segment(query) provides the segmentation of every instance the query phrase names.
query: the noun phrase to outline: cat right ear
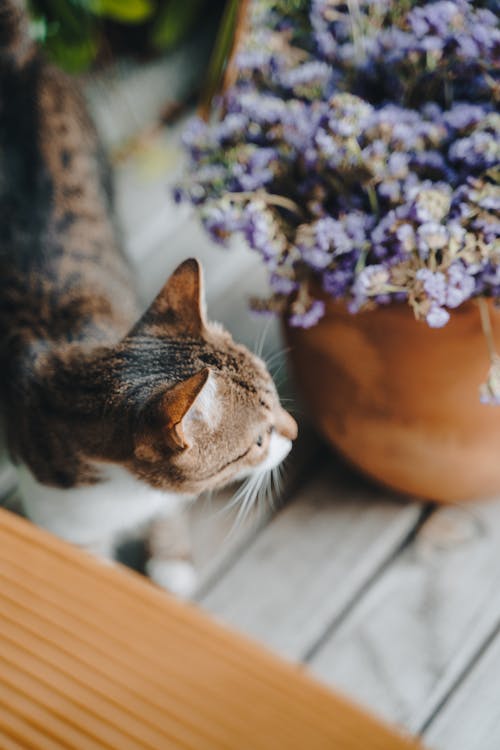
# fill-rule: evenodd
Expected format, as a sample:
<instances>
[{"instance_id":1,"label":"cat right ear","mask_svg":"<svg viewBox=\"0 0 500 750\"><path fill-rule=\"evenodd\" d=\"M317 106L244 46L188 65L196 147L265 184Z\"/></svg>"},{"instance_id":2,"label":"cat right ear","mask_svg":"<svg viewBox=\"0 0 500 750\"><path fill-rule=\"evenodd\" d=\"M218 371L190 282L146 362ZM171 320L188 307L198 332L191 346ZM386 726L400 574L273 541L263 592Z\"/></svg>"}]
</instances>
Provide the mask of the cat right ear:
<instances>
[{"instance_id":1,"label":"cat right ear","mask_svg":"<svg viewBox=\"0 0 500 750\"><path fill-rule=\"evenodd\" d=\"M203 276L202 267L198 260L191 258L180 264L153 301L138 325L142 330L146 326L152 325L156 328L168 328L177 335L187 335L194 338L200 338L207 326L206 319Z\"/></svg>"}]
</instances>

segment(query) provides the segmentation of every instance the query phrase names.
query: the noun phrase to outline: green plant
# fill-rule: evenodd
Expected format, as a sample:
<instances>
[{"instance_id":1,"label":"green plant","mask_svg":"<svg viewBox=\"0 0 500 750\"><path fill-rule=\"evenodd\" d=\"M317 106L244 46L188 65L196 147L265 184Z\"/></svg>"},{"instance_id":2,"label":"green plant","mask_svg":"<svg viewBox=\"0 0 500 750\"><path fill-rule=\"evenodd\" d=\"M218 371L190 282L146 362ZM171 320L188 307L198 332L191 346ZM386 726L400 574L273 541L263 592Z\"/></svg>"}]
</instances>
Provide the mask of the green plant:
<instances>
[{"instance_id":1,"label":"green plant","mask_svg":"<svg viewBox=\"0 0 500 750\"><path fill-rule=\"evenodd\" d=\"M104 33L104 24L111 22L124 27L137 26L143 28L150 48L156 51L165 51L178 45L191 31L204 10L214 5L207 0L30 0L33 34L57 63L70 72L79 72L89 67L95 60L102 46Z\"/></svg>"}]
</instances>

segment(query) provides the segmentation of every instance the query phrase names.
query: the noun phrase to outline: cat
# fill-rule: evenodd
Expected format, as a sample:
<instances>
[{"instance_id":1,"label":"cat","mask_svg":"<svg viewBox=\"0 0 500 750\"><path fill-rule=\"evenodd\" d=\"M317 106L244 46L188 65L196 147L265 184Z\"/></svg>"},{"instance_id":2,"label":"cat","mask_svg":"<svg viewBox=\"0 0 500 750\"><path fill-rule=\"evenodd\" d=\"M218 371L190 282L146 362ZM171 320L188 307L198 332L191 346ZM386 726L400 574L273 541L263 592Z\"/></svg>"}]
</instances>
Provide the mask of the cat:
<instances>
[{"instance_id":1,"label":"cat","mask_svg":"<svg viewBox=\"0 0 500 750\"><path fill-rule=\"evenodd\" d=\"M9 452L19 468L20 485L26 514L36 523L71 542L110 557L116 540L142 524L149 525L150 539L147 572L159 585L186 596L195 584L189 546L178 513L188 500L207 490L271 469L286 457L298 430L294 418L281 407L275 385L262 360L234 341L222 326L207 321L201 266L192 258L180 265L145 312L141 315L133 278L123 253L114 214L111 179L95 128L74 82L45 60L26 32L27 19L19 2L0 0L0 391Z\"/></svg>"}]
</instances>

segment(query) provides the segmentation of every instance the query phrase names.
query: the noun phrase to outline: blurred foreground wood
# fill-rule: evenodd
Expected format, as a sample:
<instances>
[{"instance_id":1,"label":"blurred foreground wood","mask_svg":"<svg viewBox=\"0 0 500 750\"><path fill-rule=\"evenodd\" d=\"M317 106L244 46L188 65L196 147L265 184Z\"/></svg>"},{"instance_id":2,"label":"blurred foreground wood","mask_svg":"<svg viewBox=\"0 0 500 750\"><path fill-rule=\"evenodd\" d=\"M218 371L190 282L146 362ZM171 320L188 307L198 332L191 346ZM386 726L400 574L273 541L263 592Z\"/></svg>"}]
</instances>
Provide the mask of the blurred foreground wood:
<instances>
[{"instance_id":1,"label":"blurred foreground wood","mask_svg":"<svg viewBox=\"0 0 500 750\"><path fill-rule=\"evenodd\" d=\"M193 606L179 603L133 573L101 563L5 511L0 511L0 746L4 750L17 748L93 750L97 748L179 750L249 750L285 748L289 750L403 750L416 747L312 680L302 671L279 660L260 647L207 619Z\"/></svg>"}]
</instances>

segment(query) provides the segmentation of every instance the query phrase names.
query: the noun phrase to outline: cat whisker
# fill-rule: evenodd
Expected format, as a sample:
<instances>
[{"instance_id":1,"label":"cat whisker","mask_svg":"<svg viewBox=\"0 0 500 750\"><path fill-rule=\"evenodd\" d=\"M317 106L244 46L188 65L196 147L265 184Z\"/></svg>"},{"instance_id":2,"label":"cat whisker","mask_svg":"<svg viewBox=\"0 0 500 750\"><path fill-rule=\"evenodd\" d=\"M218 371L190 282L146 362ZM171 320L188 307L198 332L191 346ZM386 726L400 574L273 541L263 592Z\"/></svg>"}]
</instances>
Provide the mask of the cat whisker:
<instances>
[{"instance_id":1,"label":"cat whisker","mask_svg":"<svg viewBox=\"0 0 500 750\"><path fill-rule=\"evenodd\" d=\"M272 510L274 510L273 492L271 484L272 480L272 470L265 472L259 493L258 499L259 511L261 515L268 507Z\"/></svg>"},{"instance_id":2,"label":"cat whisker","mask_svg":"<svg viewBox=\"0 0 500 750\"><path fill-rule=\"evenodd\" d=\"M274 493L275 497L271 497L271 506L274 511L276 504L276 500L280 499L281 494L281 490L279 478L279 472L278 465L272 469L271 476L271 480Z\"/></svg>"},{"instance_id":3,"label":"cat whisker","mask_svg":"<svg viewBox=\"0 0 500 750\"><path fill-rule=\"evenodd\" d=\"M279 378L277 378L273 377L274 382L278 392L284 387L288 385L288 381L286 372Z\"/></svg>"},{"instance_id":4,"label":"cat whisker","mask_svg":"<svg viewBox=\"0 0 500 750\"><path fill-rule=\"evenodd\" d=\"M266 338L267 337L272 319L270 318L264 326L257 344L255 348L255 354L259 357L261 357L263 351Z\"/></svg>"},{"instance_id":5,"label":"cat whisker","mask_svg":"<svg viewBox=\"0 0 500 750\"><path fill-rule=\"evenodd\" d=\"M245 503L240 509L241 517L236 519L239 525L245 521L253 507L256 507L260 515L265 507L269 488L269 481L270 471L266 470L257 473L255 476L255 480L252 484L251 490L245 498Z\"/></svg>"},{"instance_id":6,"label":"cat whisker","mask_svg":"<svg viewBox=\"0 0 500 750\"><path fill-rule=\"evenodd\" d=\"M283 360L283 361L279 363L277 367L273 369L270 369L271 374L274 380L276 381L278 375L283 369L287 364L286 360Z\"/></svg>"},{"instance_id":7,"label":"cat whisker","mask_svg":"<svg viewBox=\"0 0 500 750\"><path fill-rule=\"evenodd\" d=\"M262 519L263 511L264 506L265 508L265 493L266 487L264 477L261 482L257 492L254 499L254 506L256 509L259 521Z\"/></svg>"},{"instance_id":8,"label":"cat whisker","mask_svg":"<svg viewBox=\"0 0 500 750\"><path fill-rule=\"evenodd\" d=\"M253 506L258 493L259 486L262 480L260 475L258 474L250 479L252 480L249 484L246 493L239 509L231 530L230 536L238 531L247 519L250 512Z\"/></svg>"},{"instance_id":9,"label":"cat whisker","mask_svg":"<svg viewBox=\"0 0 500 750\"><path fill-rule=\"evenodd\" d=\"M283 494L284 486L284 478L285 470L282 464L276 467L276 481L280 498Z\"/></svg>"},{"instance_id":10,"label":"cat whisker","mask_svg":"<svg viewBox=\"0 0 500 750\"><path fill-rule=\"evenodd\" d=\"M241 500L245 496L250 483L252 482L253 477L251 476L244 480L236 492L232 497L230 501L224 505L221 509L215 512L214 516L218 516L229 512L237 505L239 505Z\"/></svg>"},{"instance_id":11,"label":"cat whisker","mask_svg":"<svg viewBox=\"0 0 500 750\"><path fill-rule=\"evenodd\" d=\"M281 357L283 357L291 351L291 347L283 347L278 349L265 358L266 364L269 370L274 362Z\"/></svg>"},{"instance_id":12,"label":"cat whisker","mask_svg":"<svg viewBox=\"0 0 500 750\"><path fill-rule=\"evenodd\" d=\"M260 518L268 514L269 510L274 511L274 506L273 491L271 483L272 481L272 470L268 470L263 473L262 482L259 492L258 499L258 510Z\"/></svg>"},{"instance_id":13,"label":"cat whisker","mask_svg":"<svg viewBox=\"0 0 500 750\"><path fill-rule=\"evenodd\" d=\"M240 505L245 502L247 496L253 489L256 483L256 476L251 474L245 481L242 485L240 489L233 498L226 508L231 509L236 505Z\"/></svg>"},{"instance_id":14,"label":"cat whisker","mask_svg":"<svg viewBox=\"0 0 500 750\"><path fill-rule=\"evenodd\" d=\"M247 520L251 512L255 508L260 517L269 510L275 512L283 491L283 465L281 464L269 470L259 471L251 475L243 482L229 502L220 510L214 514L217 515L230 513L235 507L239 506L233 523L225 539L231 539L241 528Z\"/></svg>"},{"instance_id":15,"label":"cat whisker","mask_svg":"<svg viewBox=\"0 0 500 750\"><path fill-rule=\"evenodd\" d=\"M202 494L202 501L204 506L208 506L210 512L213 508L213 504L214 490L212 489L209 490L205 490Z\"/></svg>"}]
</instances>

